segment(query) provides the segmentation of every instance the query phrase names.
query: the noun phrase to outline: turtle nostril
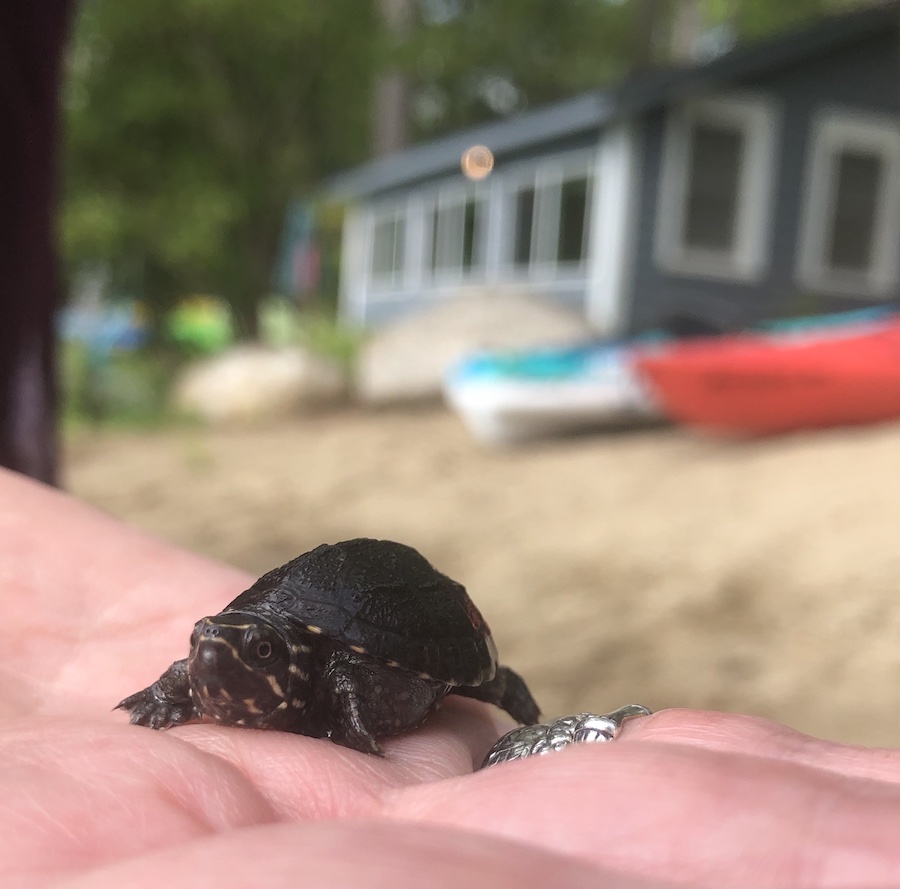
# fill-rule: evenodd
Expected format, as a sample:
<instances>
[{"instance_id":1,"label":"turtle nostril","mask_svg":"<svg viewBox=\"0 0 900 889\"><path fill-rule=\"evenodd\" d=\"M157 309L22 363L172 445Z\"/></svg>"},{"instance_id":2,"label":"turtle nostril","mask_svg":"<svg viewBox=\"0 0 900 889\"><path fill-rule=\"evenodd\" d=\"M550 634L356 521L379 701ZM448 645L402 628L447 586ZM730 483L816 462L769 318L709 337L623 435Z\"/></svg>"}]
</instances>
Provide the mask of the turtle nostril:
<instances>
[{"instance_id":1,"label":"turtle nostril","mask_svg":"<svg viewBox=\"0 0 900 889\"><path fill-rule=\"evenodd\" d=\"M213 638L218 637L220 631L218 627L214 626L207 626L204 631L203 635L207 637L211 637Z\"/></svg>"}]
</instances>

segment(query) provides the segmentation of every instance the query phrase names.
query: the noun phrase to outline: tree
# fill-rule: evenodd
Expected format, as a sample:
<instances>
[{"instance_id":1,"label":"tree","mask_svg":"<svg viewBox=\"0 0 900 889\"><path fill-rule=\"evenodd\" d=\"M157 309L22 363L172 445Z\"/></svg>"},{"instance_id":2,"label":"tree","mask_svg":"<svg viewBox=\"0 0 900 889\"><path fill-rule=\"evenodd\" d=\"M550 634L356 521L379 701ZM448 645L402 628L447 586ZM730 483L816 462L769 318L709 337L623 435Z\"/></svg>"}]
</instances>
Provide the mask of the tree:
<instances>
[{"instance_id":1,"label":"tree","mask_svg":"<svg viewBox=\"0 0 900 889\"><path fill-rule=\"evenodd\" d=\"M417 86L417 135L428 136L518 111L603 85L627 70L631 51L632 3L608 3L601 0L423 0L421 16L405 47L403 63Z\"/></svg>"},{"instance_id":2,"label":"tree","mask_svg":"<svg viewBox=\"0 0 900 889\"><path fill-rule=\"evenodd\" d=\"M690 57L694 39L715 26L727 28L736 38L754 38L798 24L813 17L862 3L868 0L698 0L421 0L421 12L415 28L400 51L408 76L416 85L417 135L430 136L572 95L576 92L600 88L626 75Z\"/></svg>"},{"instance_id":3,"label":"tree","mask_svg":"<svg viewBox=\"0 0 900 889\"><path fill-rule=\"evenodd\" d=\"M779 0L668 0L667 4L669 8L663 29L667 31L669 51L678 59L691 55L692 43L696 45L712 29L726 27L734 40L745 40L757 38L800 25L815 18L859 6L873 0L793 0L789 4ZM661 2L659 0L639 0L645 3Z\"/></svg>"},{"instance_id":4,"label":"tree","mask_svg":"<svg viewBox=\"0 0 900 889\"><path fill-rule=\"evenodd\" d=\"M327 3L265 0L84 0L70 61L67 107L69 137L64 231L68 262L103 261L119 285L141 289L149 305L161 311L184 292L217 292L231 303L240 333L252 338L257 334L257 303L268 293L286 208L293 197L311 191L324 175L365 158L368 142L368 97L379 25L369 0L331 0Z\"/></svg>"},{"instance_id":5,"label":"tree","mask_svg":"<svg viewBox=\"0 0 900 889\"><path fill-rule=\"evenodd\" d=\"M374 156L379 157L404 148L408 141L410 117L410 90L407 76L395 67L388 67L376 75L373 91L372 152ZM389 50L401 47L407 38L412 19L413 0L377 0L378 10L390 39Z\"/></svg>"}]
</instances>

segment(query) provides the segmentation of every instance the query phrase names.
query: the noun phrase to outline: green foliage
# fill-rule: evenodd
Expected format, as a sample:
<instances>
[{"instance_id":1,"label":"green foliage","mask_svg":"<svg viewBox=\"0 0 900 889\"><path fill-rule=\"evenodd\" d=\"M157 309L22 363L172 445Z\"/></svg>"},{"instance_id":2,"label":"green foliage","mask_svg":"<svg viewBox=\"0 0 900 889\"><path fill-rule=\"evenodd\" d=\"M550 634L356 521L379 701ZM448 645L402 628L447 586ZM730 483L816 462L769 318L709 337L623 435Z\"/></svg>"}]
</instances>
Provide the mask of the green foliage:
<instances>
[{"instance_id":1,"label":"green foliage","mask_svg":"<svg viewBox=\"0 0 900 889\"><path fill-rule=\"evenodd\" d=\"M443 131L572 95L576 91L597 88L627 71L633 49L632 31L633 3L613 3L596 0L460 0L456 4L426 3L425 8L455 7L460 14L435 21L435 17L424 16L397 59L417 84L423 113L418 123L421 134Z\"/></svg>"},{"instance_id":2,"label":"green foliage","mask_svg":"<svg viewBox=\"0 0 900 889\"><path fill-rule=\"evenodd\" d=\"M168 388L174 369L181 360L177 355L156 349L129 351L98 352L76 342L67 342L61 350L62 415L68 428L96 424L153 427L170 422L173 418L168 408Z\"/></svg>"},{"instance_id":3,"label":"green foliage","mask_svg":"<svg viewBox=\"0 0 900 889\"><path fill-rule=\"evenodd\" d=\"M694 12L701 27L729 24L739 38L754 38L788 28L819 15L857 5L865 0L628 0L422 0L423 14L405 44L395 51L395 61L416 84L419 103L419 134L429 136L571 95L579 91L600 88L644 66L667 64L671 58L671 35L675 20L688 9Z\"/></svg>"},{"instance_id":4,"label":"green foliage","mask_svg":"<svg viewBox=\"0 0 900 889\"><path fill-rule=\"evenodd\" d=\"M859 0L791 0L790 4L781 0L720 0L706 0L710 19L714 21L730 20L734 23L741 37L750 38L758 37L799 25L817 17L849 8L855 5L860 5Z\"/></svg>"},{"instance_id":5,"label":"green foliage","mask_svg":"<svg viewBox=\"0 0 900 889\"><path fill-rule=\"evenodd\" d=\"M176 344L187 356L198 356L220 352L233 342L234 336L232 318L227 306L220 300L210 297L194 297L179 304L167 316L165 326L167 338Z\"/></svg>"},{"instance_id":6,"label":"green foliage","mask_svg":"<svg viewBox=\"0 0 900 889\"><path fill-rule=\"evenodd\" d=\"M335 321L332 316L321 313L309 313L304 316L301 327L299 341L315 351L336 361L347 374L352 370L363 341L363 333L357 328L349 327Z\"/></svg>"},{"instance_id":7,"label":"green foliage","mask_svg":"<svg viewBox=\"0 0 900 889\"><path fill-rule=\"evenodd\" d=\"M371 34L378 32L371 1L331 0L327 3L304 3L291 0L84 0L71 51L66 99L68 136L63 237L68 263L107 262L120 286L138 270L140 297L167 305L184 292L219 292L233 305L242 332L254 335L256 302L268 291L285 209L292 196L313 190L324 175L365 158L368 135L368 91L375 51Z\"/></svg>"},{"instance_id":8,"label":"green foliage","mask_svg":"<svg viewBox=\"0 0 900 889\"><path fill-rule=\"evenodd\" d=\"M267 344L274 346L299 346L307 348L333 360L349 373L352 368L364 335L358 328L349 327L337 321L332 313L319 310L300 310L290 301L282 297L272 296L263 302L261 309L261 340Z\"/></svg>"}]
</instances>

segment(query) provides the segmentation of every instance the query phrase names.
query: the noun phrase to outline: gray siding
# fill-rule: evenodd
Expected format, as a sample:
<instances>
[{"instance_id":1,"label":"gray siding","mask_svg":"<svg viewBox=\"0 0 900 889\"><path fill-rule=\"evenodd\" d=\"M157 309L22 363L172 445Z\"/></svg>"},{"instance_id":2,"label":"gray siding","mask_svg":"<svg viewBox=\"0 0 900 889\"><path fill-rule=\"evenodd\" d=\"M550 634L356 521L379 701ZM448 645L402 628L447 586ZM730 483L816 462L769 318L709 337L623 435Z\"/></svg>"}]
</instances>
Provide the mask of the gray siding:
<instances>
[{"instance_id":1,"label":"gray siding","mask_svg":"<svg viewBox=\"0 0 900 889\"><path fill-rule=\"evenodd\" d=\"M645 114L642 121L643 163L638 206L638 227L629 330L636 331L651 327L671 312L689 311L726 326L742 325L765 317L862 307L884 301L804 292L796 280L796 255L811 120L817 111L834 105L878 113L900 114L900 44L887 33L792 66L733 84L733 88L763 93L776 102L781 118L778 168L774 188L775 202L770 232L770 262L763 280L752 284L712 280L668 273L658 268L654 259L654 240L666 111L658 110Z\"/></svg>"}]
</instances>

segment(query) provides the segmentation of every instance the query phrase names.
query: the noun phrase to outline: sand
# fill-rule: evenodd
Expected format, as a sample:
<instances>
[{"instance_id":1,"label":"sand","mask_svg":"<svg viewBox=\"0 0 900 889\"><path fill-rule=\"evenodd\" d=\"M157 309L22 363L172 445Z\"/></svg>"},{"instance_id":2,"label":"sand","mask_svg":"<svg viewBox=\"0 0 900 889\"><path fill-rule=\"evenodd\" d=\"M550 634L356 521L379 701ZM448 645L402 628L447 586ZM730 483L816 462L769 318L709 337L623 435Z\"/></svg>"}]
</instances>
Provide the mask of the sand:
<instances>
[{"instance_id":1,"label":"sand","mask_svg":"<svg viewBox=\"0 0 900 889\"><path fill-rule=\"evenodd\" d=\"M900 746L900 603L900 429L897 425L743 443L714 442L677 429L659 428L580 438L508 452L486 452L473 443L454 416L436 409L409 413L352 411L318 416L264 429L81 434L67 444L66 481L71 492L140 527L258 574L320 543L358 536L385 536L416 545L437 567L464 583L493 628L502 659L522 672L547 714L610 709L626 702L734 710L769 717L820 736L857 743Z\"/></svg>"}]
</instances>

